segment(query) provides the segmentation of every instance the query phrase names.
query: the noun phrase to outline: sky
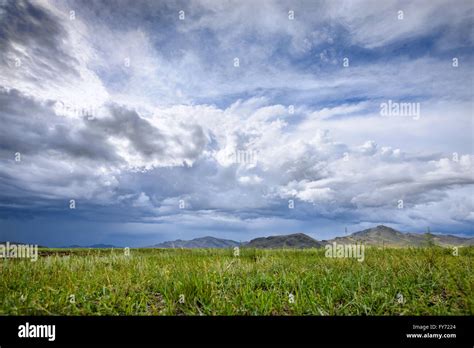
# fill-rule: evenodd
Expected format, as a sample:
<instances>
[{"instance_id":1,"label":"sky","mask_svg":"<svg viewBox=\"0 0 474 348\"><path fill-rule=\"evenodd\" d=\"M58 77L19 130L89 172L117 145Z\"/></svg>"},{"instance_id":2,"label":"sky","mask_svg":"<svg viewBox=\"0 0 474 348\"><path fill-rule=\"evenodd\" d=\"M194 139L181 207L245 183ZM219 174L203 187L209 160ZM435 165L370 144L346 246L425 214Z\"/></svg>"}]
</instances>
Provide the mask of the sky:
<instances>
[{"instance_id":1,"label":"sky","mask_svg":"<svg viewBox=\"0 0 474 348\"><path fill-rule=\"evenodd\" d=\"M222 1L212 0L178 1L109 0L65 1L0 1L0 239L52 246L106 244L135 247L171 240L209 236L244 241L263 236L305 232L319 241L383 224L406 232L432 232L474 237L474 147L473 143L474 49L474 2L426 0L414 1Z\"/></svg>"}]
</instances>

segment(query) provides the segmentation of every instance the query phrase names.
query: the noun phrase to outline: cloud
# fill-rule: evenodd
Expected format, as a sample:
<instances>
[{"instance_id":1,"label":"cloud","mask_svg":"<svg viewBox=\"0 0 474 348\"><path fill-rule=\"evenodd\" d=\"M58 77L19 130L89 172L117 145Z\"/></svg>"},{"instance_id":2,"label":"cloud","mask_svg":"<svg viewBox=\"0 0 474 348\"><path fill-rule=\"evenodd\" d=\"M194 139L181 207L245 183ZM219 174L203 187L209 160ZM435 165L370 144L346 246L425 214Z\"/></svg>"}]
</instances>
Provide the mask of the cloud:
<instances>
[{"instance_id":1,"label":"cloud","mask_svg":"<svg viewBox=\"0 0 474 348\"><path fill-rule=\"evenodd\" d=\"M186 125L181 123L167 122L166 129L161 130L142 117L135 111L125 109L115 105L110 105L110 116L101 118L95 118L90 121L88 127L92 130L108 138L114 145L119 155L132 167L142 167L148 169L158 166L192 164L194 160L200 156L207 142L205 135L199 125L193 124Z\"/></svg>"},{"instance_id":2,"label":"cloud","mask_svg":"<svg viewBox=\"0 0 474 348\"><path fill-rule=\"evenodd\" d=\"M0 114L2 125L0 132L0 220L52 219L130 224L149 235L151 223L161 231L171 228L191 234L192 229L203 231L225 231L234 234L288 229L312 233L349 225L366 227L374 223L390 223L406 230L435 223L444 231L464 232L471 226L474 207L469 195L473 188L472 121L472 38L469 34L455 35L468 27L472 4L463 2L451 7L442 2L427 2L422 6L401 2L378 3L365 1L355 3L266 1L261 3L196 1L179 3L118 2L0 2ZM379 106L387 101L420 103L420 118L383 117ZM68 210L69 199L76 199L76 211ZM458 68L451 65L454 53L461 60ZM399 8L405 12L403 22L396 19ZM178 20L179 10L185 10L185 21ZM341 64L345 56L351 61L347 68ZM295 20L288 19L289 10L295 10ZM288 200L294 200L295 209L289 208ZM75 20L69 18L70 10L75 10ZM398 209L399 200L404 200L404 209ZM233 66L237 56L241 65Z\"/></svg>"},{"instance_id":3,"label":"cloud","mask_svg":"<svg viewBox=\"0 0 474 348\"><path fill-rule=\"evenodd\" d=\"M14 57L19 59L19 64L25 64L28 69L21 77L41 86L42 79L54 79L63 76L78 77L79 72L74 68L77 62L73 56L68 54L59 43L67 34L65 30L54 16L47 10L26 1L19 1L13 2L7 1L2 4L0 36L0 42L2 65L11 67L15 65ZM9 71L6 69L1 70L5 73Z\"/></svg>"},{"instance_id":4,"label":"cloud","mask_svg":"<svg viewBox=\"0 0 474 348\"><path fill-rule=\"evenodd\" d=\"M459 1L456 7L442 0L423 0L416 3L408 1L388 1L381 3L375 0L366 1L342 1L337 3L329 2L329 12L333 20L341 21L351 35L352 42L370 48L381 47L397 41L408 40L436 32L440 35L438 39L440 43L439 48L452 48L465 45L467 40L467 45L472 45L474 37L472 33L467 35L461 34L462 28L472 21L472 8L467 1ZM450 43L446 42L448 37L454 40Z\"/></svg>"}]
</instances>

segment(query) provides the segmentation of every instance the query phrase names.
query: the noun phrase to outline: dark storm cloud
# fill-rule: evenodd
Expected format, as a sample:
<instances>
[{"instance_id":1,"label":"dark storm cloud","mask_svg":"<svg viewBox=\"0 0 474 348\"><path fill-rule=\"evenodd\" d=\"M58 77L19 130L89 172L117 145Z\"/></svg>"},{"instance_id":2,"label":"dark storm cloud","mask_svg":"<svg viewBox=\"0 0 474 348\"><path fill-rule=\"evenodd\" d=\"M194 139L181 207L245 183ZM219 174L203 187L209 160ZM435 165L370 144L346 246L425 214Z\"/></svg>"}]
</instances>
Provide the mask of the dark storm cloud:
<instances>
[{"instance_id":1,"label":"dark storm cloud","mask_svg":"<svg viewBox=\"0 0 474 348\"><path fill-rule=\"evenodd\" d=\"M153 127L149 122L144 119L140 118L138 114L134 111L128 110L114 105L110 107L112 116L107 118L91 120L92 127L109 136L115 136L121 138L125 138L129 140L132 147L141 154L147 157L155 155L163 155L166 151L167 142L165 137L160 130Z\"/></svg>"},{"instance_id":2,"label":"dark storm cloud","mask_svg":"<svg viewBox=\"0 0 474 348\"><path fill-rule=\"evenodd\" d=\"M110 116L99 119L93 119L89 120L85 117L72 120L66 117L59 116L55 113L52 101L41 103L14 90L8 91L0 88L0 117L4 125L0 129L0 150L5 158L11 158L15 152L31 155L48 151L71 158L83 158L104 163L115 163L123 161L117 153L115 148L108 140L112 137L129 141L130 146L143 157L157 159L180 159L195 160L201 154L207 143L205 135L201 127L197 125L179 125L185 136L169 134L155 127L136 112L116 105L109 105Z\"/></svg>"},{"instance_id":3,"label":"dark storm cloud","mask_svg":"<svg viewBox=\"0 0 474 348\"><path fill-rule=\"evenodd\" d=\"M109 162L119 161L119 157L115 154L114 149L107 141L104 135L91 128L84 127L71 127L71 121L54 113L52 102L41 103L14 90L8 91L0 88L0 118L2 122L0 129L0 149L3 158L11 158L16 151L26 155L33 155L50 151L72 158L84 158Z\"/></svg>"},{"instance_id":4,"label":"dark storm cloud","mask_svg":"<svg viewBox=\"0 0 474 348\"><path fill-rule=\"evenodd\" d=\"M139 221L151 213L141 207L137 207L124 213L125 207L132 207L140 191L140 187L131 189L128 182L120 179L127 171L129 157L139 156L154 162L159 166L162 161L193 161L199 158L207 143L205 135L200 126L194 125L175 124L175 131L165 131L158 128L142 117L135 111L114 104L108 105L105 109L107 115L101 118L71 117L56 114L53 101L39 101L14 90L0 89L0 119L2 123L0 130L0 218L11 218L28 219L38 216L50 216L67 213L69 199L77 199L79 207L77 211L71 218L84 218L88 220ZM112 138L127 143L125 157L111 140ZM15 162L15 156L19 152L22 161Z\"/></svg>"},{"instance_id":5,"label":"dark storm cloud","mask_svg":"<svg viewBox=\"0 0 474 348\"><path fill-rule=\"evenodd\" d=\"M21 0L19 1L8 1L0 3L0 53L0 60L2 64L13 66L12 56L21 59L22 62L34 67L34 74L28 77L40 85L43 78L56 78L58 74L71 74L78 76L77 70L73 67L79 62L76 59L64 51L61 41L68 35L57 19L45 9L33 3ZM23 47L27 48L25 52L15 47Z\"/></svg>"},{"instance_id":6,"label":"dark storm cloud","mask_svg":"<svg viewBox=\"0 0 474 348\"><path fill-rule=\"evenodd\" d=\"M173 158L180 158L193 160L197 158L202 152L207 143L205 135L202 129L199 125L187 125L181 124L179 128L185 132L185 139L183 139L182 134L176 135L166 133L155 127L148 121L140 116L136 111L127 109L116 105L110 105L109 108L111 116L109 117L91 120L89 128L95 131L100 132L106 136L111 136L123 139L127 139L133 149L146 158L164 159Z\"/></svg>"}]
</instances>

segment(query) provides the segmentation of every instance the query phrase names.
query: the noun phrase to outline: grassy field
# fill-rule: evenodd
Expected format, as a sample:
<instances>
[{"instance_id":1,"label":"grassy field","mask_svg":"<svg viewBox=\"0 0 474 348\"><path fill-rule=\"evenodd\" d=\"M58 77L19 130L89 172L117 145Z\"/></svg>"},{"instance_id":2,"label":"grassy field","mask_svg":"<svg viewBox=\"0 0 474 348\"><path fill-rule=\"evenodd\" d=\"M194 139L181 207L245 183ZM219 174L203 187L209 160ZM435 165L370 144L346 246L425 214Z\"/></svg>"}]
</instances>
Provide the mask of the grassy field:
<instances>
[{"instance_id":1,"label":"grassy field","mask_svg":"<svg viewBox=\"0 0 474 348\"><path fill-rule=\"evenodd\" d=\"M233 257L233 250L187 249L132 249L129 257L125 256L123 250L57 250L51 249L41 250L38 261L7 259L0 261L0 315L314 315L474 315L473 247L459 249L459 256L453 256L451 249L434 248L416 249L388 249L366 248L363 263L353 259L333 259L324 257L324 249L300 250L265 250L241 249L239 257Z\"/></svg>"}]
</instances>

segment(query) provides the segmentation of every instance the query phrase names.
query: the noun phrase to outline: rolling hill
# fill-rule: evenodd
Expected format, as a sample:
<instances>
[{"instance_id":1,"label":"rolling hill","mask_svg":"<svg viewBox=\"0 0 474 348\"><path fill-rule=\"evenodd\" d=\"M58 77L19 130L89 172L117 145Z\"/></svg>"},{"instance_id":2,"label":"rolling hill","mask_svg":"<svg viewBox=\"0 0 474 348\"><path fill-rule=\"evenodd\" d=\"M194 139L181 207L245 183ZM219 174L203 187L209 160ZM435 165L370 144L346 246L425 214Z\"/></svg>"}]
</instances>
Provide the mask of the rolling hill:
<instances>
[{"instance_id":1,"label":"rolling hill","mask_svg":"<svg viewBox=\"0 0 474 348\"><path fill-rule=\"evenodd\" d=\"M252 240L244 246L254 248L272 249L277 248L316 248L324 246L322 243L302 233L288 235L274 236L258 238Z\"/></svg>"},{"instance_id":2,"label":"rolling hill","mask_svg":"<svg viewBox=\"0 0 474 348\"><path fill-rule=\"evenodd\" d=\"M379 226L354 233L348 236L338 237L327 241L323 241L324 244L334 242L342 244L347 244L362 243L366 245L377 246L408 247L420 247L429 245L430 243L441 246L463 246L474 245L474 238L465 238L449 235L442 235L427 233L404 233L383 225L379 225Z\"/></svg>"},{"instance_id":3,"label":"rolling hill","mask_svg":"<svg viewBox=\"0 0 474 348\"><path fill-rule=\"evenodd\" d=\"M338 237L328 240L323 240L319 241L305 234L301 233L255 238L248 242L241 243L231 240L212 237L209 236L190 240L176 240L163 242L147 248L230 248L238 246L252 248L266 249L285 248L293 248L297 249L308 248L318 248L334 242L341 244L353 244L362 243L368 246L405 247L421 247L431 245L437 245L445 247L452 246L465 246L474 245L474 238L463 238L451 235L444 235L428 233L405 233L383 225L381 225L354 233L347 236Z\"/></svg>"},{"instance_id":4,"label":"rolling hill","mask_svg":"<svg viewBox=\"0 0 474 348\"><path fill-rule=\"evenodd\" d=\"M229 248L233 247L240 246L240 243L232 240L223 239L207 236L205 237L197 238L190 240L183 240L179 239L174 241L169 241L157 244L149 247L150 248Z\"/></svg>"}]
</instances>

